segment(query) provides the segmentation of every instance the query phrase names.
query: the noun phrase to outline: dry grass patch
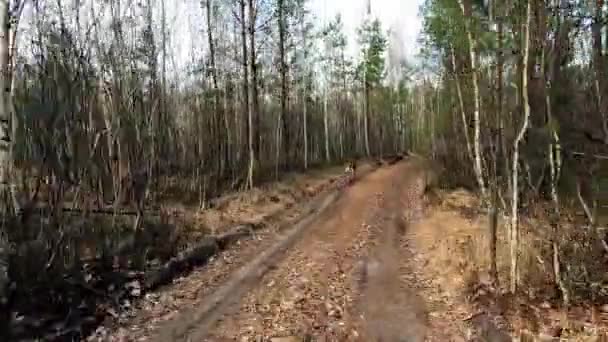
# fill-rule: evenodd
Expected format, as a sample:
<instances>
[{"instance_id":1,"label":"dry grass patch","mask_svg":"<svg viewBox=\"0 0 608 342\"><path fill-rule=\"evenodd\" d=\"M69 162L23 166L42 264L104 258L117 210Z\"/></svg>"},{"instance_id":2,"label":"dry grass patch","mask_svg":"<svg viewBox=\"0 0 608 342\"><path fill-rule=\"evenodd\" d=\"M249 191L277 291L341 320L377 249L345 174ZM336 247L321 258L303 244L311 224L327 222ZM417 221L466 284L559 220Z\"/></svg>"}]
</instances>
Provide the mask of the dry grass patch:
<instances>
[{"instance_id":1,"label":"dry grass patch","mask_svg":"<svg viewBox=\"0 0 608 342\"><path fill-rule=\"evenodd\" d=\"M490 262L489 237L489 222L487 214L481 211L478 199L472 194L464 190L440 191L428 218L411 230L416 235L417 247L425 254L432 256L424 261L426 270L435 276L442 287L454 295L467 299L472 308L492 311L508 320L510 329L515 332L528 331L537 336L559 336L575 342L599 336L607 331L608 315L608 301L605 296L607 280L605 269L606 256L594 233L570 218L560 221L559 232L560 257L564 281L572 297L572 307L567 310L561 307L560 293L553 278L553 255L551 245L552 232L547 214L549 210L540 204L528 207L528 215L521 218L520 268L521 293L514 297L507 294L506 287L509 281L510 255L508 240L508 223L505 218L499 218L497 259L501 289L491 290L488 273Z\"/></svg>"}]
</instances>

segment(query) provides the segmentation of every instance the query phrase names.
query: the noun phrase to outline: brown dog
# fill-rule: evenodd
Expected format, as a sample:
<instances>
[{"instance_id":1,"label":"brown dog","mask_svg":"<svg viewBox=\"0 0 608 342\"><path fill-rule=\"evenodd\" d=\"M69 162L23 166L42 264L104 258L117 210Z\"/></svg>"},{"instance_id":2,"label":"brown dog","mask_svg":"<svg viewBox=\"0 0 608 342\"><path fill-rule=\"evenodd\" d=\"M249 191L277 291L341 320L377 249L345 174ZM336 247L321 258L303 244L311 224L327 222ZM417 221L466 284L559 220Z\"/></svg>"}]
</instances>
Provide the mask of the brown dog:
<instances>
[{"instance_id":1,"label":"brown dog","mask_svg":"<svg viewBox=\"0 0 608 342\"><path fill-rule=\"evenodd\" d=\"M348 178L348 182L349 184L353 182L355 178L356 165L356 161L355 160L351 160L353 161L348 162L346 167L345 170L346 175L347 173Z\"/></svg>"}]
</instances>

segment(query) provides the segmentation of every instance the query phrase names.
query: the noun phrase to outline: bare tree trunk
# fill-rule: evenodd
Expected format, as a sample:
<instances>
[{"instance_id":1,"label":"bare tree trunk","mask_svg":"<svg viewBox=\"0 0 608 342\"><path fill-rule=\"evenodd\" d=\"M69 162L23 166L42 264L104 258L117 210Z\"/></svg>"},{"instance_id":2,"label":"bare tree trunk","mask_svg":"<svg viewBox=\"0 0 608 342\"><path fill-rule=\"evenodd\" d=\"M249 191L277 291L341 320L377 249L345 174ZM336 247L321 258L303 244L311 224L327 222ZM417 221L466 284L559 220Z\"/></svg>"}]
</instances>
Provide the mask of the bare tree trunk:
<instances>
[{"instance_id":1,"label":"bare tree trunk","mask_svg":"<svg viewBox=\"0 0 608 342\"><path fill-rule=\"evenodd\" d=\"M254 175L255 169L258 165L257 158L259 154L259 141L258 130L259 124L257 77L257 61L255 45L256 19L256 15L255 0L248 0L249 22L250 59L249 64L251 77L251 81L249 85L250 94L250 98L248 114L249 128L249 158L248 181L248 187L253 188Z\"/></svg>"},{"instance_id":2,"label":"bare tree trunk","mask_svg":"<svg viewBox=\"0 0 608 342\"><path fill-rule=\"evenodd\" d=\"M252 107L253 127L252 133L253 133L256 168L258 166L260 155L260 114L259 105L258 72L256 41L256 37L257 29L256 25L257 17L257 0L249 0L249 14L250 18L249 22L250 40L250 67L251 69L250 74L251 78L250 87L251 90L250 103Z\"/></svg>"},{"instance_id":3,"label":"bare tree trunk","mask_svg":"<svg viewBox=\"0 0 608 342\"><path fill-rule=\"evenodd\" d=\"M156 160L148 161L151 166L151 170L155 170L157 174L156 181L147 181L145 187L151 186L153 189L158 189L160 178L160 172L162 160L166 156L168 156L168 143L169 141L165 133L167 128L165 124L165 120L167 117L167 79L166 75L167 63L167 31L166 8L165 0L161 0L161 35L162 39L161 44L162 59L161 64L161 76L160 103L160 107L158 110L158 125L157 130L154 134L159 136L156 139L159 143L156 149L159 155ZM143 205L146 196L145 194L149 192L145 190L141 204ZM151 180L154 176L151 171L147 177ZM156 191L151 191L152 193L156 193Z\"/></svg>"},{"instance_id":4,"label":"bare tree trunk","mask_svg":"<svg viewBox=\"0 0 608 342\"><path fill-rule=\"evenodd\" d=\"M150 41L146 41L144 46L148 54L146 63L150 73L150 77L149 86L151 94L152 103L148 106L144 107L143 103L140 105L152 116L151 120L147 122L147 133L151 140L151 144L147 145L149 155L147 159L148 172L152 178L159 165L158 159L162 154L159 147L163 144L158 140L160 139L161 117L161 111L156 108L159 87L157 71L158 66L156 46L153 37ZM147 0L145 7L145 21L146 29L152 32L153 24L153 5L151 0ZM138 127L136 135L137 145L143 147L141 139L142 137ZM120 178L126 184L130 183L126 179ZM123 201L129 201L126 197ZM125 189L130 189L126 185ZM132 106L136 105L133 101ZM116 20L120 21L120 17Z\"/></svg>"},{"instance_id":5,"label":"bare tree trunk","mask_svg":"<svg viewBox=\"0 0 608 342\"><path fill-rule=\"evenodd\" d=\"M464 18L466 34L469 45L469 53L470 57L473 91L474 113L473 117L474 129L473 147L475 160L474 161L474 168L479 188L483 199L486 200L486 190L483 175L483 165L481 153L481 140L480 111L480 97L478 77L476 47L476 42L470 27L469 17L471 16L470 3L466 0L459 0L459 2Z\"/></svg>"},{"instance_id":6,"label":"bare tree trunk","mask_svg":"<svg viewBox=\"0 0 608 342\"><path fill-rule=\"evenodd\" d=\"M517 289L519 275L518 264L519 242L518 211L518 205L519 191L518 187L519 171L519 146L526 134L529 125L530 109L528 95L528 76L529 48L531 13L531 3L528 1L526 9L526 21L523 26L523 48L522 55L523 59L521 72L522 74L522 86L521 88L524 114L522 126L515 140L513 148L512 173L512 204L510 242L511 263L510 282L510 290L514 293Z\"/></svg>"},{"instance_id":7,"label":"bare tree trunk","mask_svg":"<svg viewBox=\"0 0 608 342\"><path fill-rule=\"evenodd\" d=\"M283 137L282 146L284 153L285 162L289 165L291 159L290 154L290 134L287 120L288 100L287 77L287 64L285 58L285 42L286 30L284 0L277 0L279 36L280 71L281 85L280 105L281 107L280 121L282 124L282 135Z\"/></svg>"},{"instance_id":8,"label":"bare tree trunk","mask_svg":"<svg viewBox=\"0 0 608 342\"><path fill-rule=\"evenodd\" d=\"M2 26L0 30L0 67L1 71L0 80L1 83L0 108L0 200L2 200L0 211L6 215L10 215L10 213L17 209L12 204L11 188L12 184L11 169L12 160L11 151L11 145L12 139L10 125L11 121L12 111L10 107L11 102L10 99L10 73L10 32L11 31L9 0L0 0L0 17L2 21L0 24Z\"/></svg>"},{"instance_id":9,"label":"bare tree trunk","mask_svg":"<svg viewBox=\"0 0 608 342\"><path fill-rule=\"evenodd\" d=\"M556 131L552 129L553 133L552 141L549 145L549 158L551 177L551 193L554 209L552 221L553 231L552 236L553 266L554 278L556 283L562 294L562 301L565 307L568 307L570 303L570 294L568 288L562 278L559 243L559 221L560 213L558 189L557 188L561 166L561 149L558 135ZM550 101L547 100L547 105L550 106ZM552 110L548 107L548 114ZM547 99L549 99L548 94Z\"/></svg>"},{"instance_id":10,"label":"bare tree trunk","mask_svg":"<svg viewBox=\"0 0 608 342\"><path fill-rule=\"evenodd\" d=\"M420 151L425 147L426 143L426 129L427 125L426 120L427 111L426 104L427 98L426 91L421 87L418 91L419 96L417 105L418 117L419 122L418 125L418 143L417 143L419 151ZM425 78L424 83L428 82Z\"/></svg>"},{"instance_id":11,"label":"bare tree trunk","mask_svg":"<svg viewBox=\"0 0 608 342\"><path fill-rule=\"evenodd\" d=\"M431 110L431 114L429 119L430 127L430 140L431 138L430 144L432 160L436 158L436 153L435 148L436 150L435 123L435 116L437 115L438 111L438 95L439 89L434 90L434 98L435 99L431 98L431 105L430 103ZM433 105L437 106L435 107L437 108L433 109Z\"/></svg>"},{"instance_id":12,"label":"bare tree trunk","mask_svg":"<svg viewBox=\"0 0 608 342\"><path fill-rule=\"evenodd\" d=\"M552 133L552 141L549 145L549 158L551 177L550 176L551 186L551 195L554 207L554 217L552 218L553 232L552 242L553 262L553 273L555 281L562 294L562 301L565 307L568 307L570 303L570 293L562 277L559 244L559 219L560 215L559 198L557 186L561 171L561 148L558 134L554 128L551 107L550 92L546 90L546 97L547 113Z\"/></svg>"},{"instance_id":13,"label":"bare tree trunk","mask_svg":"<svg viewBox=\"0 0 608 342\"><path fill-rule=\"evenodd\" d=\"M302 91L302 132L304 148L304 170L308 169L308 81L309 71L307 61L308 55L308 51L306 50L307 44L307 38L306 25L305 20L302 19L299 24L300 24L300 29L302 36L302 44L304 47L302 64L303 63L304 67L303 68L304 76L302 79L303 86Z\"/></svg>"},{"instance_id":14,"label":"bare tree trunk","mask_svg":"<svg viewBox=\"0 0 608 342\"><path fill-rule=\"evenodd\" d=\"M18 125L18 119L13 102L13 97L15 89L15 81L14 74L17 49L17 36L19 24L26 0L19 0L14 2L13 9L9 9L9 15L10 25L8 33L9 35L9 49L8 81L10 84L10 89L7 101L11 119L11 137L9 153L10 158L9 173L12 178L10 189L12 203L14 211L17 212L21 209L22 204L18 198L18 192L16 179L18 170L14 167L15 153L15 149Z\"/></svg>"},{"instance_id":15,"label":"bare tree trunk","mask_svg":"<svg viewBox=\"0 0 608 342\"><path fill-rule=\"evenodd\" d=\"M13 216L13 209L11 203L10 187L11 183L10 166L12 162L10 152L11 137L10 127L11 111L9 107L10 88L9 71L10 65L9 58L10 54L9 50L10 44L9 38L10 32L10 15L9 0L0 0L0 101L0 196L1 204L0 212L2 216L0 224L0 339L9 341L10 314L9 299L10 296L9 289L10 280L9 275L9 243L6 228L8 224L7 219Z\"/></svg>"},{"instance_id":16,"label":"bare tree trunk","mask_svg":"<svg viewBox=\"0 0 608 342\"><path fill-rule=\"evenodd\" d=\"M236 90L236 86L239 82L237 77L231 78L232 82L231 85L234 87L232 97L234 101L232 108L234 118L233 119L235 124L234 147L233 151L234 159L235 173L237 177L241 176L237 174L242 166L244 153L243 148L246 144L247 128L246 112L244 109L246 105L237 106L237 103L241 103L244 99L243 91L239 92ZM238 55L239 48L239 20L234 20L232 27L233 46L235 55ZM242 63L246 62L246 57L240 57L239 64L239 71L245 70L248 68ZM245 78L243 78L241 82L245 85ZM247 89L246 86L241 88ZM241 4L241 1L236 2ZM228 88L228 83L225 84ZM242 21L240 24L242 27Z\"/></svg>"},{"instance_id":17,"label":"bare tree trunk","mask_svg":"<svg viewBox=\"0 0 608 342\"><path fill-rule=\"evenodd\" d=\"M212 119L216 134L214 141L216 149L218 174L221 179L225 171L226 156L226 148L225 150L226 140L224 138L227 133L228 129L226 121L219 116L225 116L225 113L220 113L220 92L218 82L218 75L216 61L216 54L215 41L213 35L213 30L214 30L212 21L213 17L211 0L206 0L204 4L207 16L207 37L209 48L209 56L210 70L212 78L213 96Z\"/></svg>"},{"instance_id":18,"label":"bare tree trunk","mask_svg":"<svg viewBox=\"0 0 608 342\"><path fill-rule=\"evenodd\" d=\"M459 77L456 62L454 47L451 47L450 51L451 55L451 60L453 71L456 87L459 106L459 109L463 127L463 133L464 133L467 152L471 162L473 162L474 158L470 140L469 131L468 121L466 115L463 96Z\"/></svg>"},{"instance_id":19,"label":"bare tree trunk","mask_svg":"<svg viewBox=\"0 0 608 342\"><path fill-rule=\"evenodd\" d=\"M363 153L364 149L364 146L362 128L363 113L365 109L365 100L363 96L360 101L356 101L357 120L356 133L356 137L357 153Z\"/></svg>"},{"instance_id":20,"label":"bare tree trunk","mask_svg":"<svg viewBox=\"0 0 608 342\"><path fill-rule=\"evenodd\" d=\"M275 130L275 180L278 180L279 176L280 168L281 160L280 162L281 154L281 136L282 132L281 123L281 116L280 113L277 117L276 125Z\"/></svg>"},{"instance_id":21,"label":"bare tree trunk","mask_svg":"<svg viewBox=\"0 0 608 342\"><path fill-rule=\"evenodd\" d=\"M603 13L604 0L596 0L595 17L592 27L593 45L593 62L595 69L595 87L598 106L598 110L600 114L602 122L602 127L604 135L604 141L608 146L608 103L607 98L608 89L606 77L608 77L607 72L607 64L603 55L602 32L602 27L604 26L603 17Z\"/></svg>"},{"instance_id":22,"label":"bare tree trunk","mask_svg":"<svg viewBox=\"0 0 608 342\"><path fill-rule=\"evenodd\" d=\"M550 130L551 136L551 140L548 146L548 150L550 173L550 186L551 198L553 202L553 217L551 218L552 234L553 269L555 282L562 294L562 298L564 306L568 307L570 302L570 296L569 291L562 278L560 257L559 240L560 209L558 188L558 184L561 173L561 163L562 161L560 139L556 127L556 122L554 121L552 109L552 82L556 71L559 66L557 64L557 49L559 45L558 39L560 39L559 34L554 41L552 52L547 63L545 61L547 54L545 44L543 44L542 49L541 73L544 77L544 91L547 125ZM558 18L557 33L561 28L559 13L557 13ZM548 71L545 66L548 65ZM546 20L543 20L543 25Z\"/></svg>"},{"instance_id":23,"label":"bare tree trunk","mask_svg":"<svg viewBox=\"0 0 608 342\"><path fill-rule=\"evenodd\" d=\"M499 280L497 264L497 233L498 227L500 183L500 173L501 167L499 166L504 157L503 142L504 138L503 125L503 78L504 58L502 50L503 42L503 12L502 7L494 8L494 13L499 12L497 22L497 46L498 46L496 58L497 62L495 92L496 96L497 120L499 124L499 135L495 141L495 152L493 158L492 193L492 197L490 217L490 274L495 287L499 288ZM492 2L495 7L497 2Z\"/></svg>"},{"instance_id":24,"label":"bare tree trunk","mask_svg":"<svg viewBox=\"0 0 608 342\"><path fill-rule=\"evenodd\" d=\"M329 121L327 106L328 106L327 101L327 91L326 89L323 93L323 112L324 134L325 157L325 158L328 163L331 161L329 143L329 126L328 119Z\"/></svg>"},{"instance_id":25,"label":"bare tree trunk","mask_svg":"<svg viewBox=\"0 0 608 342\"><path fill-rule=\"evenodd\" d=\"M233 118L236 118L233 112L234 108L229 106L229 103L236 103L236 99L233 97L231 102L229 99L229 88L231 81L230 77L226 76L224 80L224 84L222 106L222 110L224 119L224 123L226 135L226 144L225 148L226 156L226 161L229 167L229 170L234 178L235 167L234 162L234 147L235 143L233 141L233 130L238 131L235 127L237 127L237 121L233 122Z\"/></svg>"},{"instance_id":26,"label":"bare tree trunk","mask_svg":"<svg viewBox=\"0 0 608 342\"><path fill-rule=\"evenodd\" d=\"M421 144L421 135L423 134L424 120L424 109L425 111L424 105L425 99L424 92L419 89L417 91L418 94L415 99L417 100L415 109L416 113L417 121L417 125L416 129L417 131L416 138L416 148L419 149Z\"/></svg>"},{"instance_id":27,"label":"bare tree trunk","mask_svg":"<svg viewBox=\"0 0 608 342\"><path fill-rule=\"evenodd\" d=\"M364 70L364 79L365 77L364 86L364 111L363 115L364 131L364 136L365 150L367 157L370 157L371 155L369 143L369 128L370 106L370 85L367 80L367 76Z\"/></svg>"},{"instance_id":28,"label":"bare tree trunk","mask_svg":"<svg viewBox=\"0 0 608 342\"><path fill-rule=\"evenodd\" d=\"M303 118L303 123L304 157L304 169L308 169L309 158L308 153L309 155L308 146L308 131L307 126L308 128L307 119L307 86L304 87L303 106L303 110L302 114Z\"/></svg>"},{"instance_id":29,"label":"bare tree trunk","mask_svg":"<svg viewBox=\"0 0 608 342\"><path fill-rule=\"evenodd\" d=\"M249 59L247 41L247 31L246 0L239 0L240 12L242 54L243 74L243 84L242 88L243 98L243 110L245 114L245 119L247 135L248 157L249 163L247 177L247 187L253 187L253 172L255 155L253 146L252 125L253 120L251 110L249 92Z\"/></svg>"},{"instance_id":30,"label":"bare tree trunk","mask_svg":"<svg viewBox=\"0 0 608 342\"><path fill-rule=\"evenodd\" d=\"M162 30L161 34L162 40L161 47L162 53L161 76L161 89L160 100L161 102L160 107L160 111L162 116L162 120L164 120L166 114L167 104L166 90L167 84L166 72L167 66L167 39L168 41L167 32L166 7L165 0L161 0L161 22Z\"/></svg>"},{"instance_id":31,"label":"bare tree trunk","mask_svg":"<svg viewBox=\"0 0 608 342\"><path fill-rule=\"evenodd\" d=\"M501 182L507 178L507 192L510 193L508 177L509 173L509 165L505 132L504 98L503 90L504 76L504 69L505 59L503 54L504 38L504 24L503 20L508 17L508 10L505 5L501 3L501 6L498 18L497 28L498 32L497 37L498 41L497 62L497 94L499 134L498 143L498 151L499 165L497 171ZM500 195L501 191L499 186L498 190ZM505 206L503 210L507 210Z\"/></svg>"},{"instance_id":32,"label":"bare tree trunk","mask_svg":"<svg viewBox=\"0 0 608 342\"><path fill-rule=\"evenodd\" d=\"M306 59L307 55L306 49L304 52L304 72L305 74L304 79L304 83L302 101L303 131L304 157L304 169L308 169L309 158L308 143L308 135L307 110L308 86L307 79L309 75ZM304 30L304 24L302 24L303 39L303 43L306 48L306 34Z\"/></svg>"}]
</instances>

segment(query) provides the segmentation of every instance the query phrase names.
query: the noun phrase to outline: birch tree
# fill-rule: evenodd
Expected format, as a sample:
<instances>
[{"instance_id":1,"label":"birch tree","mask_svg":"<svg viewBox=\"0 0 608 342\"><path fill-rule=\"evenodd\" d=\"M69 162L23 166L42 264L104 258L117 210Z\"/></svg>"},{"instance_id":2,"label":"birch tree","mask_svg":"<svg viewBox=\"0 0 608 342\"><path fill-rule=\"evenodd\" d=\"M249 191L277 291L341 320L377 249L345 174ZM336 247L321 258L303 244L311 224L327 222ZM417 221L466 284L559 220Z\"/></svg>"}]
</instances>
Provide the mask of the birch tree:
<instances>
[{"instance_id":1,"label":"birch tree","mask_svg":"<svg viewBox=\"0 0 608 342\"><path fill-rule=\"evenodd\" d=\"M378 86L383 79L385 64L384 53L386 49L387 40L382 31L380 20L365 21L358 31L359 43L362 49L362 60L359 66L359 74L363 81L364 103L363 124L365 148L367 156L371 155L369 138L372 112L371 100L374 92L374 88Z\"/></svg>"},{"instance_id":2,"label":"birch tree","mask_svg":"<svg viewBox=\"0 0 608 342\"><path fill-rule=\"evenodd\" d=\"M17 42L17 32L19 20L25 4L25 0L1 0L0 5L0 89L0 147L0 197L1 205L0 212L2 221L0 227L0 313L0 338L9 338L10 312L9 302L11 294L9 286L11 281L9 276L10 244L7 228L11 223L11 217L18 213L21 205L18 201L13 176L13 156L16 127L16 117L12 99L14 86L13 79L13 72Z\"/></svg>"},{"instance_id":3,"label":"birch tree","mask_svg":"<svg viewBox=\"0 0 608 342\"><path fill-rule=\"evenodd\" d=\"M518 209L519 205L519 152L520 145L526 134L528 129L530 116L530 107L528 97L528 71L530 39L531 7L530 1L527 1L526 8L525 20L522 26L522 51L521 86L523 109L523 120L513 146L512 169L512 193L510 237L510 255L511 259L510 284L510 288L511 292L516 292L519 280L519 238L520 240Z\"/></svg>"},{"instance_id":4,"label":"birch tree","mask_svg":"<svg viewBox=\"0 0 608 342\"><path fill-rule=\"evenodd\" d=\"M486 190L483 172L483 165L481 151L481 108L478 77L477 62L477 50L476 52L477 42L472 31L470 19L472 17L472 13L470 0L459 0L459 4L464 18L464 23L468 44L470 61L473 92L473 101L474 105L473 114L473 124L474 128L473 141L474 163L474 168L479 188L482 198L486 198Z\"/></svg>"}]
</instances>

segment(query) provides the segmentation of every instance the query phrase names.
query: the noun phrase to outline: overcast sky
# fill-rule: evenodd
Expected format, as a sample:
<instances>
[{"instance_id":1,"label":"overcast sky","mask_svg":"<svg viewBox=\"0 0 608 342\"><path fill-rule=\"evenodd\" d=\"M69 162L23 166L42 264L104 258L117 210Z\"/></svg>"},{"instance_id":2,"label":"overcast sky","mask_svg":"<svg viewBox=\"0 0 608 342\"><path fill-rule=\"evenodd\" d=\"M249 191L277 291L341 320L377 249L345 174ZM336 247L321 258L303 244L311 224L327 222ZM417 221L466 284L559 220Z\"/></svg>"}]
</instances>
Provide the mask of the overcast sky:
<instances>
[{"instance_id":1,"label":"overcast sky","mask_svg":"<svg viewBox=\"0 0 608 342\"><path fill-rule=\"evenodd\" d=\"M416 42L421 26L421 21L418 15L419 8L424 0L371 0L371 5L372 15L380 19L385 29L393 28L401 38L402 42L402 50L411 61L417 52L417 46ZM313 12L318 16L320 20L329 20L334 17L336 13L341 13L344 22L346 33L349 37L350 49L356 48L356 28L361 24L365 11L367 0L311 0L310 6Z\"/></svg>"},{"instance_id":2,"label":"overcast sky","mask_svg":"<svg viewBox=\"0 0 608 342\"><path fill-rule=\"evenodd\" d=\"M418 16L419 8L424 0L371 0L372 16L381 20L384 31L391 29L395 33L388 39L391 47L389 59L393 56L405 57L410 62L415 62L414 58L418 50L417 40L421 26L421 21ZM199 0L166 0L167 16L169 26L172 50L177 53L171 55L178 71L192 66L192 49L198 51L206 50L206 38L201 30L204 26L204 19ZM343 19L345 32L349 40L349 51L353 56L358 53L356 29L360 26L365 15L367 0L309 0L307 5L317 19L317 25L322 25L334 18L336 14L340 13ZM29 8L25 12L21 28L26 29L31 23L31 12ZM87 23L87 18L90 14L89 6L81 7L82 19ZM24 32L20 37L26 44L30 39L31 31L29 34ZM160 9L156 8L155 18L160 19ZM71 2L66 0L63 6L70 6Z\"/></svg>"}]
</instances>

